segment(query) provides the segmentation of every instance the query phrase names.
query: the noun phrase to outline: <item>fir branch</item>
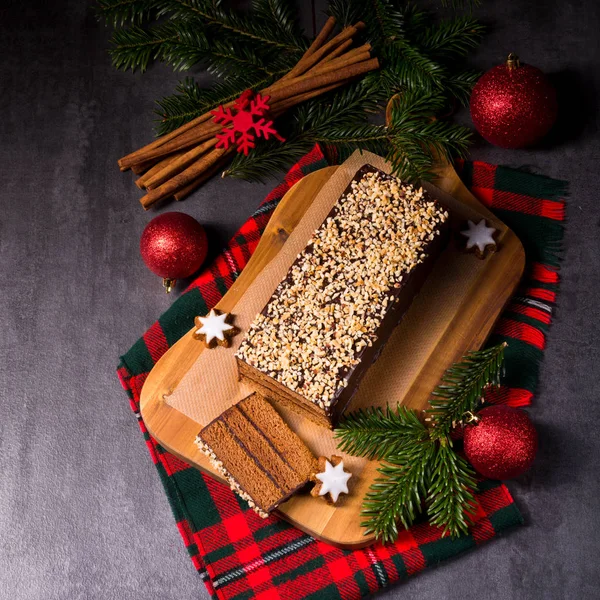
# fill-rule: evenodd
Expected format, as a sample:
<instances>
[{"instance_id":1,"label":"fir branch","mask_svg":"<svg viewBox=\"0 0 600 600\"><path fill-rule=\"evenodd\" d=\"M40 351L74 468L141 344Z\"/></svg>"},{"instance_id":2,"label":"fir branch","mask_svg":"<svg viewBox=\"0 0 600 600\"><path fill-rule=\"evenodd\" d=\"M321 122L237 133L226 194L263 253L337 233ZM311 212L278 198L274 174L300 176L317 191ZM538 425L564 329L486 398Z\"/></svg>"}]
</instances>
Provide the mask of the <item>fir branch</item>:
<instances>
[{"instance_id":1,"label":"fir branch","mask_svg":"<svg viewBox=\"0 0 600 600\"><path fill-rule=\"evenodd\" d=\"M385 155L389 147L389 137L385 126L369 124L348 126L344 128L334 126L325 133L316 134L314 137L315 141L326 146L331 146L336 149L340 160L344 160L348 157L357 149L369 151L381 155Z\"/></svg>"},{"instance_id":2,"label":"fir branch","mask_svg":"<svg viewBox=\"0 0 600 600\"><path fill-rule=\"evenodd\" d=\"M399 96L393 107L390 127L365 122L365 112L375 113L380 110L387 91L377 83L364 80L330 96L328 101L310 101L297 108L289 130L284 132L287 144L261 144L248 156L236 157L234 166L226 171L226 175L254 180L264 179L258 175L261 168L265 169L264 177L284 168L297 158L296 148L309 148L316 143L335 147L342 159L348 156L357 148L385 155L394 167L394 173L403 179L413 181L430 177L431 168L438 156L464 155L470 138L470 130L448 122L432 120L433 115L445 106L445 97L440 94L423 95L416 92L407 92ZM291 143L295 144L288 156L284 146Z\"/></svg>"},{"instance_id":3,"label":"fir branch","mask_svg":"<svg viewBox=\"0 0 600 600\"><path fill-rule=\"evenodd\" d=\"M247 78L251 74L265 76L281 76L293 66L293 61L284 61L281 53L278 58L268 61L247 44L243 44L209 39L203 31L190 22L186 22L177 25L177 39L170 41L166 44L162 54L163 60L171 64L175 70L189 69L197 63L202 62L206 65L209 73L222 77L235 76L242 70Z\"/></svg>"},{"instance_id":4,"label":"fir branch","mask_svg":"<svg viewBox=\"0 0 600 600\"><path fill-rule=\"evenodd\" d=\"M332 0L329 4L328 13L336 18L337 22L344 26L364 20L366 27L366 37L377 50L392 41L403 38L404 34L404 8L399 7L397 2L393 0Z\"/></svg>"},{"instance_id":5,"label":"fir branch","mask_svg":"<svg viewBox=\"0 0 600 600\"><path fill-rule=\"evenodd\" d=\"M224 171L223 176L238 178L250 181L258 181L263 182L266 178L286 169L310 150L315 143L309 135L300 134L293 137L286 137L286 142L282 143L276 140L270 140L257 145L249 155L237 154L228 168Z\"/></svg>"},{"instance_id":6,"label":"fir branch","mask_svg":"<svg viewBox=\"0 0 600 600\"><path fill-rule=\"evenodd\" d=\"M284 126L290 148L276 144L261 144L247 157L237 157L227 175L258 180L286 167L316 142L335 148L342 159L359 147L386 156L393 163L396 174L408 179L427 178L436 157L464 153L469 137L465 129L442 122L431 122L432 115L447 109L449 96L467 104L476 74L456 71L454 63L477 43L483 28L469 16L431 26L429 14L399 0L332 0L329 9L341 26L363 20L367 26L365 36L372 42L383 65L379 71L368 74L363 80L309 102L287 113ZM250 13L243 13L229 8L220 0L97 0L99 14L115 26L130 22L133 26L115 31L111 53L117 68L146 69L152 60L160 59L179 71L200 64L225 81L214 88L204 90L188 80L179 86L175 94L159 101L159 134L168 132L197 116L237 97L246 88L261 89L295 65L308 43L298 26L293 0L252 0ZM401 91L406 100L388 128L367 122L364 114L381 112L388 98Z\"/></svg>"},{"instance_id":7,"label":"fir branch","mask_svg":"<svg viewBox=\"0 0 600 600\"><path fill-rule=\"evenodd\" d=\"M431 15L426 11L419 9L415 3L409 3L404 8L404 26L407 39L413 39L419 35L421 31L429 25L431 21Z\"/></svg>"},{"instance_id":8,"label":"fir branch","mask_svg":"<svg viewBox=\"0 0 600 600\"><path fill-rule=\"evenodd\" d=\"M365 23L367 25L368 37L371 39L374 46L381 45L394 40L402 39L404 34L403 23L403 12L395 7L393 2L389 0L360 0Z\"/></svg>"},{"instance_id":9,"label":"fir branch","mask_svg":"<svg viewBox=\"0 0 600 600\"><path fill-rule=\"evenodd\" d=\"M384 477L378 477L372 485L365 497L361 514L366 519L361 523L365 528L365 534L374 533L377 539L385 543L396 539L398 535L398 522L408 529L422 511L423 503L427 493L427 469L435 452L435 446L431 441L414 445L408 448L398 457L391 456L377 471Z\"/></svg>"},{"instance_id":10,"label":"fir branch","mask_svg":"<svg viewBox=\"0 0 600 600\"><path fill-rule=\"evenodd\" d=\"M485 31L485 27L470 15L448 21L442 21L420 31L415 40L420 49L433 58L446 61L467 56L472 50L478 46Z\"/></svg>"},{"instance_id":11,"label":"fir branch","mask_svg":"<svg viewBox=\"0 0 600 600\"><path fill-rule=\"evenodd\" d=\"M327 12L328 15L335 17L336 21L342 28L353 24L361 20L363 15L364 7L362 3L351 0L330 0Z\"/></svg>"},{"instance_id":12,"label":"fir branch","mask_svg":"<svg viewBox=\"0 0 600 600\"><path fill-rule=\"evenodd\" d=\"M366 115L377 113L382 107L387 97L386 93L378 84L377 79L366 77L359 82L347 86L342 89L313 100L306 102L298 107L294 117L298 127L302 130L309 128L314 129L318 134L326 131L332 126L340 127L349 126L354 126L358 123L364 123Z\"/></svg>"},{"instance_id":13,"label":"fir branch","mask_svg":"<svg viewBox=\"0 0 600 600\"><path fill-rule=\"evenodd\" d=\"M467 533L469 526L473 524L474 505L475 501L471 490L476 487L475 474L469 464L452 449L450 440L444 437L437 446L430 467L427 489L427 512L430 523L443 529L442 535L450 534L453 538Z\"/></svg>"},{"instance_id":14,"label":"fir branch","mask_svg":"<svg viewBox=\"0 0 600 600\"><path fill-rule=\"evenodd\" d=\"M357 456L363 456L370 459L385 459L392 455L401 455L407 446L426 442L429 438L428 430L418 418L415 412L405 407L399 405L396 411L392 411L389 406L385 409L377 408L369 408L351 413L343 420L335 431L334 436L338 440L338 448L342 451Z\"/></svg>"},{"instance_id":15,"label":"fir branch","mask_svg":"<svg viewBox=\"0 0 600 600\"><path fill-rule=\"evenodd\" d=\"M376 479L364 499L362 514L367 533L374 533L376 538L384 542L397 539L399 522L407 529L422 511L425 503L430 524L442 528L442 535L458 536L467 533L475 510L475 501L472 491L476 485L474 472L467 462L453 451L449 433L455 422L462 422L467 410L474 410L486 385L498 381L505 343L488 349L469 353L447 371L436 389L428 411L433 426L428 428L419 420L416 412L400 406L396 410L372 408L345 415L335 433L339 449L350 454L385 461L378 471L384 476Z\"/></svg>"},{"instance_id":16,"label":"fir branch","mask_svg":"<svg viewBox=\"0 0 600 600\"><path fill-rule=\"evenodd\" d=\"M470 129L443 121L431 119L444 106L445 100L442 94L420 94L415 91L408 91L396 97L392 106L389 130L390 147L387 158L394 165L394 173L403 179L414 180L429 178L431 169L436 159L440 156L450 159L452 155L464 156L470 139Z\"/></svg>"},{"instance_id":17,"label":"fir branch","mask_svg":"<svg viewBox=\"0 0 600 600\"><path fill-rule=\"evenodd\" d=\"M124 26L126 24L135 25L139 25L145 21L151 20L153 16L156 3L156 0L98 0L96 9L99 18L112 25L116 28Z\"/></svg>"},{"instance_id":18,"label":"fir branch","mask_svg":"<svg viewBox=\"0 0 600 600\"><path fill-rule=\"evenodd\" d=\"M215 83L212 88L202 88L191 78L187 78L176 87L176 93L159 101L156 113L159 117L157 131L157 135L163 135L179 127L189 121L203 114L239 97L242 92L249 88L260 89L270 83L270 78L264 78L260 79L247 77L239 77L234 80Z\"/></svg>"},{"instance_id":19,"label":"fir branch","mask_svg":"<svg viewBox=\"0 0 600 600\"><path fill-rule=\"evenodd\" d=\"M299 56L306 45L306 41L299 36L293 40L279 38L280 31L279 27L273 28L272 20L265 22L260 19L253 19L230 10L222 9L221 2L210 0L157 0L159 15L182 21L187 20L192 20L200 27L205 27L213 28L217 35L229 36L242 42L255 44L257 47L271 50L291 52Z\"/></svg>"},{"instance_id":20,"label":"fir branch","mask_svg":"<svg viewBox=\"0 0 600 600\"><path fill-rule=\"evenodd\" d=\"M426 94L443 91L446 69L439 63L430 58L420 50L406 41L400 41L384 48L381 53L383 67L391 73L400 88L408 90L419 90Z\"/></svg>"},{"instance_id":21,"label":"fir branch","mask_svg":"<svg viewBox=\"0 0 600 600\"><path fill-rule=\"evenodd\" d=\"M446 7L450 7L455 9L472 8L480 6L482 0L441 0L442 6Z\"/></svg>"},{"instance_id":22,"label":"fir branch","mask_svg":"<svg viewBox=\"0 0 600 600\"><path fill-rule=\"evenodd\" d=\"M451 96L457 99L463 106L468 107L472 90L475 84L482 74L477 71L470 71L466 70L450 74L446 80L445 85L446 92Z\"/></svg>"},{"instance_id":23,"label":"fir branch","mask_svg":"<svg viewBox=\"0 0 600 600\"><path fill-rule=\"evenodd\" d=\"M298 25L295 5L293 0L253 0L251 13L254 18L260 19L267 23L271 23L277 32L280 39L286 39L292 45L303 49L307 47L306 40L301 31Z\"/></svg>"},{"instance_id":24,"label":"fir branch","mask_svg":"<svg viewBox=\"0 0 600 600\"><path fill-rule=\"evenodd\" d=\"M110 51L113 63L116 68L125 70L130 69L134 70L139 68L143 73L151 61L163 57L168 44L176 42L178 38L177 33L170 22L145 29L137 26L132 26L127 28L115 29L111 41L113 46Z\"/></svg>"},{"instance_id":25,"label":"fir branch","mask_svg":"<svg viewBox=\"0 0 600 600\"><path fill-rule=\"evenodd\" d=\"M441 382L433 392L433 396L430 401L431 407L428 411L436 431L441 435L447 434L457 423L462 422L466 413L473 412L481 402L483 390L489 385L499 385L503 362L506 342L487 349L468 353L460 362L455 364L445 372Z\"/></svg>"}]
</instances>

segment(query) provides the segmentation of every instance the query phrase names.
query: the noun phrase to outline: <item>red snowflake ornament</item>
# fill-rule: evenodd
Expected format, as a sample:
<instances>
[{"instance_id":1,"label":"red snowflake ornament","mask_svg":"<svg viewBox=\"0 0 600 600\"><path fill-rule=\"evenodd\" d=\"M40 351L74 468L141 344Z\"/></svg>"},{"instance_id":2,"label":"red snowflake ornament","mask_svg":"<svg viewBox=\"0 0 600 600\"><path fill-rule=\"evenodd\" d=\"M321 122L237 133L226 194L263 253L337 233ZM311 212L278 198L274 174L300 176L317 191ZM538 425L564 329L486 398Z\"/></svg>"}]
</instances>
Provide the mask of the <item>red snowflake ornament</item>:
<instances>
[{"instance_id":1,"label":"red snowflake ornament","mask_svg":"<svg viewBox=\"0 0 600 600\"><path fill-rule=\"evenodd\" d=\"M242 93L240 97L234 102L234 114L231 109L220 106L215 110L211 111L215 123L222 124L222 132L215 135L218 140L216 147L229 148L231 144L237 144L237 152L242 152L247 156L250 149L255 147L255 137L263 137L268 141L270 134L281 142L285 141L273 127L273 120L267 121L264 117L269 109L268 96L255 95L253 91L249 89ZM256 120L255 117L263 117Z\"/></svg>"}]
</instances>

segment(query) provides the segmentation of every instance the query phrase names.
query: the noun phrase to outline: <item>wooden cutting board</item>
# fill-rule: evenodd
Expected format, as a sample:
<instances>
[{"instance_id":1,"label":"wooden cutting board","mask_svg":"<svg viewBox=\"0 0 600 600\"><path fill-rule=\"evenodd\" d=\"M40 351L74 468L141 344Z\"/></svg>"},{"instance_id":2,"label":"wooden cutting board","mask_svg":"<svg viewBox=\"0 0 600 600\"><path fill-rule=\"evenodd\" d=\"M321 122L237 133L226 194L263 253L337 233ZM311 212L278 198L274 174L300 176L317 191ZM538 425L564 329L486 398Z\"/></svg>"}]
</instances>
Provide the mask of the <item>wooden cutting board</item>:
<instances>
[{"instance_id":1,"label":"wooden cutting board","mask_svg":"<svg viewBox=\"0 0 600 600\"><path fill-rule=\"evenodd\" d=\"M499 250L482 261L455 248L447 250L422 291L363 381L350 410L366 406L402 403L416 409L426 408L430 393L446 369L466 351L481 348L505 304L513 293L522 275L525 263L524 250L516 235L483 206L466 188L450 164L440 164L436 171L435 186L452 197L467 213L488 219L499 231ZM191 329L157 363L147 378L141 394L141 414L151 435L170 452L221 481L193 441L202 425L192 406L183 407L176 399L179 386L202 374L200 357L205 350L203 344L193 339ZM279 507L275 513L312 536L342 548L359 548L373 542L373 537L363 535L360 514L362 499L376 475L378 462L352 457L344 457L353 475L350 492L336 508L308 494L298 494ZM268 264L276 257L323 187L339 167L328 167L302 178L282 199L273 214L255 252L239 277L216 307L229 313L244 300L244 295ZM317 455L335 447L332 433L282 409L283 417ZM223 411L250 391L239 387L236 368L226 367L221 375L232 390L229 397L220 400ZM222 352L223 364L236 364L227 353L236 350L219 348L210 352ZM379 166L383 159L367 154L362 160ZM459 288L452 288L454 267L461 279Z\"/></svg>"}]
</instances>

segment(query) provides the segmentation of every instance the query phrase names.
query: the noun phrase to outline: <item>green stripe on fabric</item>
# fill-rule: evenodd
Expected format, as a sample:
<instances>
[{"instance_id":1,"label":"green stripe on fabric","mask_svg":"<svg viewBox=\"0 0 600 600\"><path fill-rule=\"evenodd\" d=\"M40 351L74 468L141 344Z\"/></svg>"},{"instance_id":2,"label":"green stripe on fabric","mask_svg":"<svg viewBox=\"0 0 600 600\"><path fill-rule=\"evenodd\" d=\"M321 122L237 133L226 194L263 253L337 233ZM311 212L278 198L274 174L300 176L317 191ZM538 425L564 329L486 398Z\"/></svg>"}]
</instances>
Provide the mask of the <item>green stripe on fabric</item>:
<instances>
[{"instance_id":1,"label":"green stripe on fabric","mask_svg":"<svg viewBox=\"0 0 600 600\"><path fill-rule=\"evenodd\" d=\"M520 525L524 523L524 519L520 512L514 503L496 511L488 517L494 529L497 533L501 531L517 525Z\"/></svg>"},{"instance_id":2,"label":"green stripe on fabric","mask_svg":"<svg viewBox=\"0 0 600 600\"><path fill-rule=\"evenodd\" d=\"M370 593L370 589L368 583L364 574L361 569L353 574L354 579L359 588L361 596L366 596ZM406 573L406 570L403 571Z\"/></svg>"},{"instance_id":3,"label":"green stripe on fabric","mask_svg":"<svg viewBox=\"0 0 600 600\"><path fill-rule=\"evenodd\" d=\"M478 482L477 488L477 492L479 493L497 488L501 485L501 482L494 480L489 480L485 479Z\"/></svg>"},{"instance_id":4,"label":"green stripe on fabric","mask_svg":"<svg viewBox=\"0 0 600 600\"><path fill-rule=\"evenodd\" d=\"M221 522L221 518L216 506L200 472L196 469L190 468L175 473L169 478L179 491L179 497L191 527L194 533L202 529L216 524Z\"/></svg>"},{"instance_id":5,"label":"green stripe on fabric","mask_svg":"<svg viewBox=\"0 0 600 600\"><path fill-rule=\"evenodd\" d=\"M500 190L547 200L557 201L564 197L568 192L568 181L552 179L545 176L530 172L524 169L518 169L502 166L498 166L495 173L495 183L494 188Z\"/></svg>"},{"instance_id":6,"label":"green stripe on fabric","mask_svg":"<svg viewBox=\"0 0 600 600\"><path fill-rule=\"evenodd\" d=\"M321 555L307 561L300 566L287 572L281 574L273 578L273 583L276 587L281 584L292 580L298 577L312 572L321 567L325 566L325 562L324 557Z\"/></svg>"},{"instance_id":7,"label":"green stripe on fabric","mask_svg":"<svg viewBox=\"0 0 600 600\"><path fill-rule=\"evenodd\" d=\"M187 517L183 509L183 507L178 497L179 495L176 484L169 476L161 463L160 462L155 464L158 471L160 479L167 495L173 516L178 523Z\"/></svg>"},{"instance_id":8,"label":"green stripe on fabric","mask_svg":"<svg viewBox=\"0 0 600 600\"><path fill-rule=\"evenodd\" d=\"M522 388L534 393L536 389L539 376L540 363L543 357L543 352L527 343L514 338L510 338L493 334L489 340L489 346L505 342L509 344L505 350L505 372L501 379L502 384L509 387Z\"/></svg>"},{"instance_id":9,"label":"green stripe on fabric","mask_svg":"<svg viewBox=\"0 0 600 600\"><path fill-rule=\"evenodd\" d=\"M398 578L401 579L405 578L408 575L405 563L400 554L397 554L390 557L398 573Z\"/></svg>"},{"instance_id":10,"label":"green stripe on fabric","mask_svg":"<svg viewBox=\"0 0 600 600\"><path fill-rule=\"evenodd\" d=\"M509 309L504 311L503 316L515 321L527 324L540 330L545 333L549 330L549 324L542 322L535 318L519 313L510 311Z\"/></svg>"},{"instance_id":11,"label":"green stripe on fabric","mask_svg":"<svg viewBox=\"0 0 600 600\"><path fill-rule=\"evenodd\" d=\"M254 592L249 590L236 595L231 598L231 600L249 600L255 596ZM215 597L219 597L216 594Z\"/></svg>"},{"instance_id":12,"label":"green stripe on fabric","mask_svg":"<svg viewBox=\"0 0 600 600\"><path fill-rule=\"evenodd\" d=\"M327 160L323 158L323 159L305 165L300 168L301 172L305 175L309 174L318 170L326 167L331 166Z\"/></svg>"},{"instance_id":13,"label":"green stripe on fabric","mask_svg":"<svg viewBox=\"0 0 600 600\"><path fill-rule=\"evenodd\" d=\"M206 553L203 558L205 564L210 564L227 557L231 555L235 552L235 546L232 544L227 544L213 551Z\"/></svg>"},{"instance_id":14,"label":"green stripe on fabric","mask_svg":"<svg viewBox=\"0 0 600 600\"><path fill-rule=\"evenodd\" d=\"M249 509L249 505L246 500L242 499L241 497L236 494L235 493L235 498L237 501L239 509L243 512Z\"/></svg>"},{"instance_id":15,"label":"green stripe on fabric","mask_svg":"<svg viewBox=\"0 0 600 600\"><path fill-rule=\"evenodd\" d=\"M153 367L154 363L145 343L143 338L139 338L126 354L121 357L121 362L133 377L150 371Z\"/></svg>"},{"instance_id":16,"label":"green stripe on fabric","mask_svg":"<svg viewBox=\"0 0 600 600\"><path fill-rule=\"evenodd\" d=\"M436 541L424 544L419 547L425 559L428 566L436 564L443 560L472 548L476 545L472 535L465 535L454 539L449 536L443 537Z\"/></svg>"},{"instance_id":17,"label":"green stripe on fabric","mask_svg":"<svg viewBox=\"0 0 600 600\"><path fill-rule=\"evenodd\" d=\"M267 525L254 532L253 537L256 542L262 541L276 534L286 530L292 527L292 526L282 521Z\"/></svg>"},{"instance_id":18,"label":"green stripe on fabric","mask_svg":"<svg viewBox=\"0 0 600 600\"><path fill-rule=\"evenodd\" d=\"M188 552L191 557L197 556L199 554L199 550L197 544L195 543L191 543L187 548Z\"/></svg>"},{"instance_id":19,"label":"green stripe on fabric","mask_svg":"<svg viewBox=\"0 0 600 600\"><path fill-rule=\"evenodd\" d=\"M208 309L204 300L199 290L195 287L175 301L170 309L161 315L158 320L161 326L169 347L174 344L193 327L195 315L203 315L207 313Z\"/></svg>"},{"instance_id":20,"label":"green stripe on fabric","mask_svg":"<svg viewBox=\"0 0 600 600\"><path fill-rule=\"evenodd\" d=\"M216 277L214 281L217 288L220 294L224 296L227 292L229 288L226 283L225 279L222 277Z\"/></svg>"},{"instance_id":21,"label":"green stripe on fabric","mask_svg":"<svg viewBox=\"0 0 600 600\"><path fill-rule=\"evenodd\" d=\"M554 267L560 266L562 251L562 243L564 232L563 222L548 219L532 215L499 209L494 209L494 213L518 236L524 247L529 262L539 262Z\"/></svg>"},{"instance_id":22,"label":"green stripe on fabric","mask_svg":"<svg viewBox=\"0 0 600 600\"><path fill-rule=\"evenodd\" d=\"M331 584L311 594L309 594L302 597L306 600L343 600L341 594L338 588L335 584Z\"/></svg>"},{"instance_id":23,"label":"green stripe on fabric","mask_svg":"<svg viewBox=\"0 0 600 600\"><path fill-rule=\"evenodd\" d=\"M531 287L539 288L555 292L558 291L559 286L557 283L547 282L538 281L532 278L528 280L526 279L527 283L532 285Z\"/></svg>"}]
</instances>

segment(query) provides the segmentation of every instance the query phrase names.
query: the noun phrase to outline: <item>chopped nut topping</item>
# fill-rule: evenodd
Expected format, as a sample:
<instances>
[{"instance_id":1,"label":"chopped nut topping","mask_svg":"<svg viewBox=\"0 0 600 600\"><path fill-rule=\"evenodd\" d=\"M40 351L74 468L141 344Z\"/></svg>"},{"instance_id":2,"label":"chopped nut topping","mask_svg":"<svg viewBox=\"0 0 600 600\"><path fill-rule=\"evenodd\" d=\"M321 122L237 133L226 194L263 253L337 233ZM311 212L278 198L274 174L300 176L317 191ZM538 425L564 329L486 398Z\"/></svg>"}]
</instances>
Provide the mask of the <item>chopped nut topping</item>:
<instances>
[{"instance_id":1,"label":"chopped nut topping","mask_svg":"<svg viewBox=\"0 0 600 600\"><path fill-rule=\"evenodd\" d=\"M394 290L402 286L403 277L426 258L425 249L439 232L439 225L447 220L448 214L420 188L402 184L399 179L374 171L351 183L351 192L341 198L291 267L286 278L279 285L264 311L256 317L238 351L236 356L325 410L330 407L337 393L348 384L344 378L359 362L357 355L377 339L377 331L392 304L390 298Z\"/></svg>"}]
</instances>

